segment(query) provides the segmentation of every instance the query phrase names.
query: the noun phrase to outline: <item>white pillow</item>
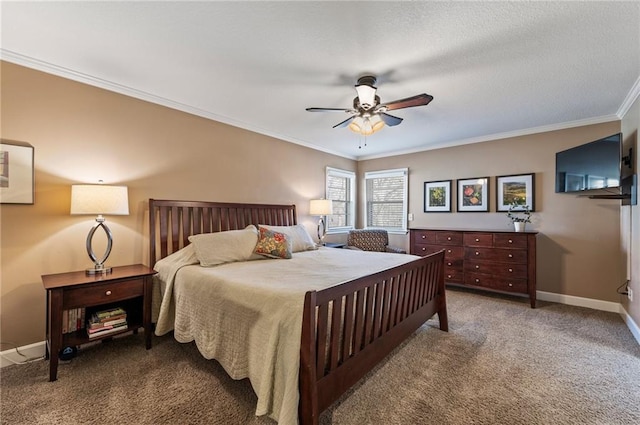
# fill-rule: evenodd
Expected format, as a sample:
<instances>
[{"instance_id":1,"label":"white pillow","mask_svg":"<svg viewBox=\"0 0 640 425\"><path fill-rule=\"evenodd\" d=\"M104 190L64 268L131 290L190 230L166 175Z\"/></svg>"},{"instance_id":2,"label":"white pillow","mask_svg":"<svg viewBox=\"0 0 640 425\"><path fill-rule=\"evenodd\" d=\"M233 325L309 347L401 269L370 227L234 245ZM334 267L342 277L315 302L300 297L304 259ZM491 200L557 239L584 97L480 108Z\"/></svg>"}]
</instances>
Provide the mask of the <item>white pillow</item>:
<instances>
[{"instance_id":1,"label":"white pillow","mask_svg":"<svg viewBox=\"0 0 640 425\"><path fill-rule=\"evenodd\" d=\"M188 239L194 246L196 255L201 265L207 267L227 263L241 261L246 261L253 258L253 252L258 240L258 233L255 226L249 225L244 229L194 235L188 237Z\"/></svg>"},{"instance_id":2,"label":"white pillow","mask_svg":"<svg viewBox=\"0 0 640 425\"><path fill-rule=\"evenodd\" d=\"M260 226L276 232L284 233L291 240L293 253L298 252L318 249L317 245L304 227L300 224L291 226L279 226L263 225L261 224Z\"/></svg>"}]
</instances>

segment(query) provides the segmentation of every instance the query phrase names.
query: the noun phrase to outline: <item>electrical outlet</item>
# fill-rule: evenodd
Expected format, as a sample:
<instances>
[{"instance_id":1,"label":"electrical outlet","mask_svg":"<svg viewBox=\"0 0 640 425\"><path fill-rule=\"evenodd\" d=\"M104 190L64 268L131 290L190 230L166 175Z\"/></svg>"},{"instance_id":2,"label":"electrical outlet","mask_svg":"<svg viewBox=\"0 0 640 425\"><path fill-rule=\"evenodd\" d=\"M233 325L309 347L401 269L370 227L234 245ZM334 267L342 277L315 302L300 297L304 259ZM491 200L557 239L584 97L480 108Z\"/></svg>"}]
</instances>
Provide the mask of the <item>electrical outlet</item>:
<instances>
[{"instance_id":1,"label":"electrical outlet","mask_svg":"<svg viewBox=\"0 0 640 425\"><path fill-rule=\"evenodd\" d=\"M629 287L627 287L627 291L628 299L631 301L633 301L633 292L631 288Z\"/></svg>"},{"instance_id":2,"label":"electrical outlet","mask_svg":"<svg viewBox=\"0 0 640 425\"><path fill-rule=\"evenodd\" d=\"M414 215L413 213L409 213L408 216L408 221L413 221L414 219Z\"/></svg>"}]
</instances>

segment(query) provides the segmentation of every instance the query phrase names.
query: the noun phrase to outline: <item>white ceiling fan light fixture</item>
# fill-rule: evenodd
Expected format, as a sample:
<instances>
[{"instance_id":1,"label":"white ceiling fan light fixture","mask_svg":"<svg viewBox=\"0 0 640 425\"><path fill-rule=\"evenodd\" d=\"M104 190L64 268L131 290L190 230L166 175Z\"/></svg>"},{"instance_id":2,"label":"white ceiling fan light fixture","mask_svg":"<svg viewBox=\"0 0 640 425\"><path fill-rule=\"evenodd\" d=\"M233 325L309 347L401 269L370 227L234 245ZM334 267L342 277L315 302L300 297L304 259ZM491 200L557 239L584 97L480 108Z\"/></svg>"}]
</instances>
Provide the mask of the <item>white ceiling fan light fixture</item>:
<instances>
[{"instance_id":1,"label":"white ceiling fan light fixture","mask_svg":"<svg viewBox=\"0 0 640 425\"><path fill-rule=\"evenodd\" d=\"M400 124L404 119L389 114L386 112L395 110L419 106L424 106L428 104L433 100L433 96L424 93L386 103L381 103L380 97L376 95L377 88L374 86L377 80L375 76L366 74L359 77L355 86L357 94L353 101L353 108L317 108L319 107L305 108L310 112L346 112L351 116L332 127L339 128L347 127L352 131L365 137L373 134L380 130L386 126L392 127Z\"/></svg>"}]
</instances>

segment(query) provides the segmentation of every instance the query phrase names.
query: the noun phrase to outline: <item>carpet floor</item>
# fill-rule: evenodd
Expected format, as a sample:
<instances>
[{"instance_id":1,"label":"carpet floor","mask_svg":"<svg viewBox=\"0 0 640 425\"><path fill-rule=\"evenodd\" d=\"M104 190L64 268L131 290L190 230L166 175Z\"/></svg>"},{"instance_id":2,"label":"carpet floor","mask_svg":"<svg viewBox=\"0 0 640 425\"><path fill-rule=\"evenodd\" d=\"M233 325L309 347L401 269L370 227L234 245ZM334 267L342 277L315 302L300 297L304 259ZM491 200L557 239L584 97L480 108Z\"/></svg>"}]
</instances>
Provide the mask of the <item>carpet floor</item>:
<instances>
[{"instance_id":1,"label":"carpet floor","mask_svg":"<svg viewBox=\"0 0 640 425\"><path fill-rule=\"evenodd\" d=\"M573 424L613 425L640 424L640 347L618 314L539 301L537 309L530 309L527 300L456 290L447 290L450 332L439 331L436 317L426 323L353 388L323 413L320 424L349 425L376 424L400 425L411 424L489 424L522 425ZM254 416L256 397L248 380L235 381L229 378L217 362L203 358L193 343L181 345L170 336L154 337L152 350L145 350L143 336L139 334L117 338L109 342L82 346L76 358L60 364L57 382L48 382L48 361L9 366L0 370L0 423L5 424L175 424L274 425L272 419Z\"/></svg>"}]
</instances>

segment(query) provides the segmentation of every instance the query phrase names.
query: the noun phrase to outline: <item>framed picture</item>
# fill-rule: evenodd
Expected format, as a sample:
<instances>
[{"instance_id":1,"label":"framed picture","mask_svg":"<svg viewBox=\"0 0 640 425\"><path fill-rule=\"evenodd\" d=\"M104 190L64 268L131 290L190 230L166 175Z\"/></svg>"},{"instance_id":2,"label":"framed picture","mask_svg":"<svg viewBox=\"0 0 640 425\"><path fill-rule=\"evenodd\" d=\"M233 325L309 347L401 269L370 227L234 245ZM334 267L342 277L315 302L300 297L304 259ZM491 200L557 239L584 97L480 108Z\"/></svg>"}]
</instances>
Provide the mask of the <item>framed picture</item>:
<instances>
[{"instance_id":1,"label":"framed picture","mask_svg":"<svg viewBox=\"0 0 640 425\"><path fill-rule=\"evenodd\" d=\"M424 182L424 212L451 212L451 180L446 180L444 181L440 181Z\"/></svg>"},{"instance_id":2,"label":"framed picture","mask_svg":"<svg viewBox=\"0 0 640 425\"><path fill-rule=\"evenodd\" d=\"M489 212L489 177L478 177L480 178L458 179L457 195L458 203L457 208L458 212Z\"/></svg>"},{"instance_id":3,"label":"framed picture","mask_svg":"<svg viewBox=\"0 0 640 425\"><path fill-rule=\"evenodd\" d=\"M535 172L530 174L499 176L496 177L496 193L497 211L508 211L511 205L515 204L523 206L528 205L531 212L535 211L534 187L535 177ZM518 209L513 210L518 212Z\"/></svg>"},{"instance_id":4,"label":"framed picture","mask_svg":"<svg viewBox=\"0 0 640 425\"><path fill-rule=\"evenodd\" d=\"M28 143L4 140L0 140L0 203L5 204L34 204L34 148Z\"/></svg>"}]
</instances>

